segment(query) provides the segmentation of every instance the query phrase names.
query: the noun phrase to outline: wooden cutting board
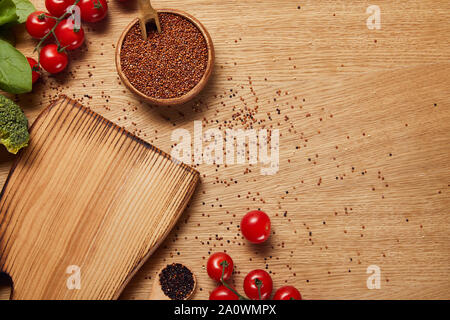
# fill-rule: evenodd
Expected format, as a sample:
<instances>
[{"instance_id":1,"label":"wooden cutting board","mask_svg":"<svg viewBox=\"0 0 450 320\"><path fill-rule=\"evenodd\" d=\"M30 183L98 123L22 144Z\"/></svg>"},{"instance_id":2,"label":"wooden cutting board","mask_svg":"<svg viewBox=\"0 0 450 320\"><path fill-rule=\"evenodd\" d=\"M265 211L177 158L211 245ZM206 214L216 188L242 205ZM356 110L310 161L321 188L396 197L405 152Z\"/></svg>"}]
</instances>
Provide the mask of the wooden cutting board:
<instances>
[{"instance_id":1,"label":"wooden cutting board","mask_svg":"<svg viewBox=\"0 0 450 320\"><path fill-rule=\"evenodd\" d=\"M0 270L10 275L14 286L12 299L116 299L128 281L162 241L174 225L191 197L199 178L199 173L186 165L178 164L166 154L78 103L66 98L62 98L42 112L31 128L31 143L21 154L11 170L0 199Z\"/></svg>"}]
</instances>

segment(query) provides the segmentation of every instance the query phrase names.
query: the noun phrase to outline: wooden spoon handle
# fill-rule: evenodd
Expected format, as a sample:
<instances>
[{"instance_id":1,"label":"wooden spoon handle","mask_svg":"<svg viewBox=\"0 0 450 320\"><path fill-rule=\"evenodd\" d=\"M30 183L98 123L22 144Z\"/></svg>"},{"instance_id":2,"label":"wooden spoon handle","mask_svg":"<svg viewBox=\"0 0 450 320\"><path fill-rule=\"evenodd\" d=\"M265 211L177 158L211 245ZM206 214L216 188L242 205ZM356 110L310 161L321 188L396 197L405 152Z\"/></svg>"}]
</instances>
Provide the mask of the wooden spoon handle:
<instances>
[{"instance_id":1,"label":"wooden spoon handle","mask_svg":"<svg viewBox=\"0 0 450 320\"><path fill-rule=\"evenodd\" d=\"M143 12L145 16L151 16L155 17L157 16L157 12L152 6L150 0L139 0L139 9L142 14Z\"/></svg>"},{"instance_id":2,"label":"wooden spoon handle","mask_svg":"<svg viewBox=\"0 0 450 320\"><path fill-rule=\"evenodd\" d=\"M157 12L152 6L150 0L140 0L138 1L139 7L140 17L139 19L141 31L143 35L144 39L147 39L146 24L148 21L153 20L155 22L158 32L161 32L159 20Z\"/></svg>"}]
</instances>

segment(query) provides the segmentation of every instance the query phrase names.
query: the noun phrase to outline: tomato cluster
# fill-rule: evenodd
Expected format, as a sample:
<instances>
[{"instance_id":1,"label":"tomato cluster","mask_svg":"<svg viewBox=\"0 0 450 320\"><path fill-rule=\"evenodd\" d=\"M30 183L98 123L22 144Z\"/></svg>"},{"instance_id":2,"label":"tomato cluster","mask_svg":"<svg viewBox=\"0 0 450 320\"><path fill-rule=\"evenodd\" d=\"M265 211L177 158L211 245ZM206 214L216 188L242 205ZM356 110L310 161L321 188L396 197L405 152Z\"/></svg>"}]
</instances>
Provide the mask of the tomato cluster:
<instances>
[{"instance_id":1,"label":"tomato cluster","mask_svg":"<svg viewBox=\"0 0 450 320\"><path fill-rule=\"evenodd\" d=\"M211 292L209 299L212 300L240 300L238 299L265 300L270 299L273 288L273 284L271 276L265 271L261 269L257 269L249 272L244 279L243 288L247 297L240 295L233 286L230 286L226 281L232 276L234 263L232 259L227 253L221 252L216 252L209 257L207 264L207 272L210 278L221 283L218 287ZM253 243L261 243L267 240L270 236L271 224L269 216L265 213L259 210L255 210L249 212L242 218L240 228L244 237L249 241ZM272 298L275 300L302 300L300 292L293 286L285 286L278 289Z\"/></svg>"},{"instance_id":2,"label":"tomato cluster","mask_svg":"<svg viewBox=\"0 0 450 320\"><path fill-rule=\"evenodd\" d=\"M42 11L35 11L28 16L25 26L27 31L32 37L40 40L36 48L39 53L39 57L38 62L32 58L27 58L32 69L32 82L35 83L39 77L40 66L48 72L54 74L58 73L64 70L67 66L69 59L66 51L77 49L82 45L85 39L85 35L82 26L75 26L72 11L76 14L77 10L71 9L71 6L78 6L82 22L97 22L105 18L108 8L106 0L45 0L45 5L49 13ZM45 43L52 37L55 43Z\"/></svg>"},{"instance_id":3,"label":"tomato cluster","mask_svg":"<svg viewBox=\"0 0 450 320\"><path fill-rule=\"evenodd\" d=\"M211 279L222 283L218 287L211 292L209 299L212 300L232 300L247 299L247 298L239 294L236 290L225 281L230 278L233 271L233 261L229 255L223 252L218 252L211 255L207 263L207 272ZM270 298L273 288L273 284L271 276L265 270L257 269L248 273L244 279L243 288L248 299L254 300L266 300ZM275 300L301 300L302 298L300 293L294 286L284 286L277 290L273 298Z\"/></svg>"}]
</instances>

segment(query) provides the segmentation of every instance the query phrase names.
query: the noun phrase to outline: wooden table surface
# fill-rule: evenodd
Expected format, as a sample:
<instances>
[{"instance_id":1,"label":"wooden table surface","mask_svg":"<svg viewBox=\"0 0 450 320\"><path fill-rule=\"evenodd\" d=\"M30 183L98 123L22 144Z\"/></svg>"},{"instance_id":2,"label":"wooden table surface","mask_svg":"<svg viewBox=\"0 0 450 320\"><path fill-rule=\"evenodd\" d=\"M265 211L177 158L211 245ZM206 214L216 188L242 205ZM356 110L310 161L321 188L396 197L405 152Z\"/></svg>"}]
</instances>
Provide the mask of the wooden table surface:
<instances>
[{"instance_id":1,"label":"wooden table surface","mask_svg":"<svg viewBox=\"0 0 450 320\"><path fill-rule=\"evenodd\" d=\"M299 288L305 299L439 299L450 298L450 41L450 2L445 0L399 1L378 0L374 1L315 0L303 1L259 1L153 0L154 7L182 9L197 17L210 31L216 50L216 66L209 85L194 103L177 107L153 107L140 102L118 80L114 62L115 45L122 30L137 13L136 1L121 2L110 0L108 17L101 23L84 25L88 42L80 50L70 54L71 61L67 72L57 76L45 76L31 94L21 95L18 101L32 122L39 112L60 94L66 94L167 152L172 148L171 134L175 128L186 128L193 134L194 120L203 121L204 129L247 128L251 125L232 115L252 113L257 121L252 128L280 129L280 167L276 175L264 176L260 174L261 165L197 165L202 180L189 207L167 239L130 282L122 295L122 299L147 299L157 269L170 261L180 261L192 267L198 279L198 289L193 299L206 299L216 284L206 275L205 264L210 253L225 250L235 259L234 285L242 291L242 280L249 270L260 268L270 271L276 288L287 283ZM273 231L269 241L262 245L252 245L242 238L239 229L240 219L247 211L259 208L266 211L272 219ZM366 25L368 5L378 5L381 10L381 30L371 30ZM381 288L370 290L366 286L367 267L375 264L381 269ZM4 182L14 157L0 148L0 183ZM20 50L30 56L35 43L22 30L18 30ZM44 9L44 0L33 0L38 9ZM3 287L1 297L7 298L7 290Z\"/></svg>"}]
</instances>

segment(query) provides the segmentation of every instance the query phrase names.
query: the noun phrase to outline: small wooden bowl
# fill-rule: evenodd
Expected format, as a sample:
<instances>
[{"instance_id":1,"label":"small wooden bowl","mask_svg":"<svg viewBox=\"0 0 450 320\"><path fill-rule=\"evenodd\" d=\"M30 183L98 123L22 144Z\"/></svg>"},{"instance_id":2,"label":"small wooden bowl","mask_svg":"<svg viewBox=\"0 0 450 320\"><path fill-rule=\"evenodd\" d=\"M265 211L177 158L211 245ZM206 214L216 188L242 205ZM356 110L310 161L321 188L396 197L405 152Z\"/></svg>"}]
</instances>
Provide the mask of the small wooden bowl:
<instances>
[{"instance_id":1,"label":"small wooden bowl","mask_svg":"<svg viewBox=\"0 0 450 320\"><path fill-rule=\"evenodd\" d=\"M171 300L162 290L159 278L161 273L167 266L167 265L161 268L157 273L155 280L153 281L152 290L149 297L149 300ZM181 264L190 270L192 274L194 282L193 287L191 291L183 300L189 300L192 296L194 293L196 289L197 281L192 269L191 269L183 264Z\"/></svg>"},{"instance_id":2,"label":"small wooden bowl","mask_svg":"<svg viewBox=\"0 0 450 320\"><path fill-rule=\"evenodd\" d=\"M125 37L131 28L138 22L138 18L134 19L125 29L119 39L117 44L115 58L117 71L121 79L128 89L140 97L145 101L153 105L164 106L183 104L191 100L200 93L200 91L204 88L212 73L215 58L213 42L205 27L194 17L182 11L171 9L162 9L157 11L160 13L170 13L179 15L187 19L199 29L206 41L208 52L208 60L205 72L199 82L188 92L180 97L163 99L151 97L146 95L135 88L130 82L124 73L123 74L120 58L121 49Z\"/></svg>"}]
</instances>

